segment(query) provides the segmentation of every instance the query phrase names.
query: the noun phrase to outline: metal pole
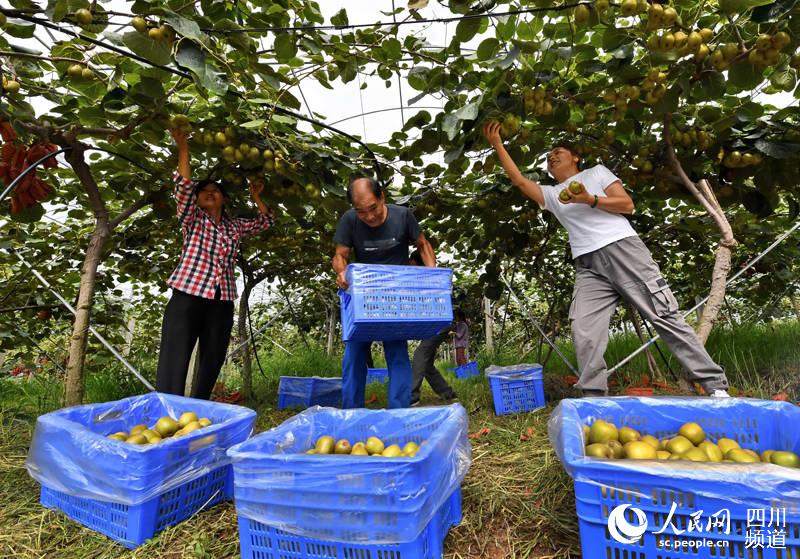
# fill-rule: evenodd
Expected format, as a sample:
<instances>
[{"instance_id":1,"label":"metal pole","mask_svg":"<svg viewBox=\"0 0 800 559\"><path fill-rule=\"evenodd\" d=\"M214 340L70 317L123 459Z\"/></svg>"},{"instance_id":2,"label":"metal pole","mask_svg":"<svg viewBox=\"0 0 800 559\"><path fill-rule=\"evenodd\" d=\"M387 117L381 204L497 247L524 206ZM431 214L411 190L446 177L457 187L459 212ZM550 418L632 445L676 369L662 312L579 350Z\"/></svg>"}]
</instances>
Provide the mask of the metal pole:
<instances>
[{"instance_id":1,"label":"metal pole","mask_svg":"<svg viewBox=\"0 0 800 559\"><path fill-rule=\"evenodd\" d=\"M579 376L578 372L571 362L567 359L556 345L550 339L541 327L537 320L533 318L533 315L527 307L517 296L510 286L508 282L504 277L502 280L517 303L528 315L529 320L533 323L535 327L546 341L553 349L562 360L576 376Z\"/></svg>"},{"instance_id":2,"label":"metal pole","mask_svg":"<svg viewBox=\"0 0 800 559\"><path fill-rule=\"evenodd\" d=\"M782 235L761 253L750 261L726 282L726 287L732 283L778 245L800 227L800 221L797 221L792 228ZM608 376L629 362L636 356L658 340L660 336L656 335L643 345L608 371ZM708 295L690 309L683 314L684 318L693 312L707 301L711 297Z\"/></svg>"},{"instance_id":3,"label":"metal pole","mask_svg":"<svg viewBox=\"0 0 800 559\"><path fill-rule=\"evenodd\" d=\"M268 337L266 337L267 341L271 342L272 343L278 347L286 353L293 356L294 354L290 351L274 340Z\"/></svg>"},{"instance_id":4,"label":"metal pole","mask_svg":"<svg viewBox=\"0 0 800 559\"><path fill-rule=\"evenodd\" d=\"M290 309L290 304L287 304L279 313L272 318L264 325L258 330L254 333L259 334L267 328L276 320L288 310ZM226 357L226 361L228 360L250 342L249 340L243 342L238 346L229 352Z\"/></svg>"},{"instance_id":5,"label":"metal pole","mask_svg":"<svg viewBox=\"0 0 800 559\"><path fill-rule=\"evenodd\" d=\"M154 386L149 383L136 368L135 368L91 325L87 328L113 355L151 391L155 390ZM17 257L32 273L73 315L77 314L73 306L56 291L43 276L36 271L24 258L15 251L13 252Z\"/></svg>"}]
</instances>

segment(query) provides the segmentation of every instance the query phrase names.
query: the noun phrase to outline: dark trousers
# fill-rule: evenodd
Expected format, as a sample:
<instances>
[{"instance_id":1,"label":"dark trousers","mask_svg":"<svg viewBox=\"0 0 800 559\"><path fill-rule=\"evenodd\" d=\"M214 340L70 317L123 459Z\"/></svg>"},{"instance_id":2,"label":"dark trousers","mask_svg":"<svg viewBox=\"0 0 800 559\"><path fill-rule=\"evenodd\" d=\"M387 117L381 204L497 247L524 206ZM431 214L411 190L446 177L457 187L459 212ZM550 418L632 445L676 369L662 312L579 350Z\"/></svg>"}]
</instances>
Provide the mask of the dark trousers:
<instances>
[{"instance_id":1,"label":"dark trousers","mask_svg":"<svg viewBox=\"0 0 800 559\"><path fill-rule=\"evenodd\" d=\"M456 357L456 363L458 366L467 365L466 352L466 347L455 347Z\"/></svg>"},{"instance_id":2,"label":"dark trousers","mask_svg":"<svg viewBox=\"0 0 800 559\"><path fill-rule=\"evenodd\" d=\"M233 301L211 300L174 290L166 308L163 321L156 385L156 391L172 394L183 395L191 356L195 343L199 340L199 366L197 378L192 387L192 397L203 399L209 398L224 362L232 328L234 307Z\"/></svg>"},{"instance_id":3,"label":"dark trousers","mask_svg":"<svg viewBox=\"0 0 800 559\"><path fill-rule=\"evenodd\" d=\"M411 395L412 401L419 400L421 386L424 379L427 380L434 392L442 398L447 399L454 397L454 392L434 364L436 353L439 346L447 339L447 335L440 334L429 339L421 341L414 353L412 361L412 390Z\"/></svg>"}]
</instances>

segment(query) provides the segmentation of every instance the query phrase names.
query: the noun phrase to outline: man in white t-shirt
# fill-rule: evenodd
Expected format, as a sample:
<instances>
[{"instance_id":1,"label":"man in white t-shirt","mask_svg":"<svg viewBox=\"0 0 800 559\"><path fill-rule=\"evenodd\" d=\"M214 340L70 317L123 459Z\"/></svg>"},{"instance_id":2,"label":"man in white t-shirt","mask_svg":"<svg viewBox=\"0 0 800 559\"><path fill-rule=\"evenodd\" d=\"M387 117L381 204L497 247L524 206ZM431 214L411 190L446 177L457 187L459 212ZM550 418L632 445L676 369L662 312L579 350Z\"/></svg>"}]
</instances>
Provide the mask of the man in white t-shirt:
<instances>
[{"instance_id":1,"label":"man in white t-shirt","mask_svg":"<svg viewBox=\"0 0 800 559\"><path fill-rule=\"evenodd\" d=\"M553 213L568 232L571 249L576 268L576 280L569 314L579 367L581 374L577 387L587 396L607 395L607 366L604 359L610 320L620 299L630 302L654 327L689 375L690 379L699 383L707 394L717 397L728 397L728 384L723 369L713 361L679 311L677 302L648 250L623 214L631 214L635 205L617 177L602 165L580 171L581 157L567 144L556 145L547 156L548 171L558 183L555 187L543 185L524 177L503 146L499 123L491 120L484 125L483 132L513 184L542 208ZM568 186L576 181L582 185L580 193L572 193Z\"/></svg>"}]
</instances>

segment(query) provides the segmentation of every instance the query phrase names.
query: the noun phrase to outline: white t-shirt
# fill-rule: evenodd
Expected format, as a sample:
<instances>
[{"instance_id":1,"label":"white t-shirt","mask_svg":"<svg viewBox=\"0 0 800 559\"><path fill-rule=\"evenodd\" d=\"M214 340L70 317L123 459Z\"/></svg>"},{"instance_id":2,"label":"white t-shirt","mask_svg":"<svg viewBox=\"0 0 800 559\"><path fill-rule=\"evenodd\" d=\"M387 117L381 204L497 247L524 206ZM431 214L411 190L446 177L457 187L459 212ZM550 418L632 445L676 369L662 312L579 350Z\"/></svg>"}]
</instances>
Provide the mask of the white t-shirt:
<instances>
[{"instance_id":1,"label":"white t-shirt","mask_svg":"<svg viewBox=\"0 0 800 559\"><path fill-rule=\"evenodd\" d=\"M559 193L573 181L580 181L590 194L606 198L605 189L619 179L603 165L598 165L582 171L556 186L541 186L544 200L543 209L550 211L567 230L573 258L599 249L621 239L637 235L627 219L621 215L608 212L598 208L591 208L588 204L576 203L564 204L559 201Z\"/></svg>"}]
</instances>

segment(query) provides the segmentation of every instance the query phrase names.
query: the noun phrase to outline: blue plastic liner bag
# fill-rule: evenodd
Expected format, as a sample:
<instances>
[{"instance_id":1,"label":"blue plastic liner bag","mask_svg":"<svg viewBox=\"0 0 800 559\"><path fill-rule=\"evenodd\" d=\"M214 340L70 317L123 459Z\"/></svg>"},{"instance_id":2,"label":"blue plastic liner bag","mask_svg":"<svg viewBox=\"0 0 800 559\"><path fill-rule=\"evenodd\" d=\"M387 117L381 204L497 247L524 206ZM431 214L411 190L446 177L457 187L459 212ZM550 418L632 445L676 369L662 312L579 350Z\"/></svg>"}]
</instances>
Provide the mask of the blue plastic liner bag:
<instances>
[{"instance_id":1,"label":"blue plastic liner bag","mask_svg":"<svg viewBox=\"0 0 800 559\"><path fill-rule=\"evenodd\" d=\"M429 339L452 322L452 270L447 268L361 264L349 264L346 270L347 290L339 290L342 328L342 340L347 341L379 341Z\"/></svg>"},{"instance_id":2,"label":"blue plastic liner bag","mask_svg":"<svg viewBox=\"0 0 800 559\"><path fill-rule=\"evenodd\" d=\"M707 440L715 442L722 438L733 439L743 448L760 453L766 450L800 452L800 407L784 402L748 399L620 397L610 398L564 399L553 412L548 425L550 440L567 472L574 480L583 554L586 559L604 559L608 557L663 558L754 557L761 559L800 558L800 470L766 463L696 462L685 460L609 460L586 457L583 425L589 425L599 419L636 429L642 436L651 435L659 439L675 437L683 423L695 422L703 428ZM775 524L758 526L759 513L763 524L775 520Z\"/></svg>"},{"instance_id":3,"label":"blue plastic liner bag","mask_svg":"<svg viewBox=\"0 0 800 559\"><path fill-rule=\"evenodd\" d=\"M252 434L256 415L254 411L244 407L153 392L148 394L105 403L76 406L43 415L38 418L26 464L29 474L43 486L76 497L132 505L139 504L231 462L225 451L232 445L243 442ZM178 438L167 438L158 444L137 445L106 438L109 434L130 429L141 422L152 427L161 416L169 415L175 419L188 410L213 421L211 425Z\"/></svg>"},{"instance_id":4,"label":"blue plastic liner bag","mask_svg":"<svg viewBox=\"0 0 800 559\"><path fill-rule=\"evenodd\" d=\"M260 434L228 451L233 460L235 501L238 515L277 529L306 538L335 542L381 544L410 542L416 539L460 485L471 464L471 449L467 437L468 417L462 405L455 404L450 406L395 410L339 409L315 407L302 412L276 428ZM352 445L376 435L387 447L393 443L402 446L411 440L422 446L414 458L367 456L305 454L322 435L330 435L336 440L347 439Z\"/></svg>"}]
</instances>

